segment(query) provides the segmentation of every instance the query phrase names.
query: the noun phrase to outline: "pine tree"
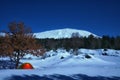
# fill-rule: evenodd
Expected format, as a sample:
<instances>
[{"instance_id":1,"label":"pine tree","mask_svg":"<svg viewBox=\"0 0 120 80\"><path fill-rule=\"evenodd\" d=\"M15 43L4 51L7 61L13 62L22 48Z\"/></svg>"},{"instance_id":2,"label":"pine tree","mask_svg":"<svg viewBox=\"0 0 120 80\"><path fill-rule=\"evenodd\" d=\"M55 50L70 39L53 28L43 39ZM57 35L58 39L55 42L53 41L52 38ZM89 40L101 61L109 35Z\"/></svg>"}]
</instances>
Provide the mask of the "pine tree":
<instances>
[{"instance_id":1,"label":"pine tree","mask_svg":"<svg viewBox=\"0 0 120 80\"><path fill-rule=\"evenodd\" d=\"M114 41L116 42L114 42L115 46L115 49L118 49L119 51L120 47L120 36L117 36Z\"/></svg>"}]
</instances>

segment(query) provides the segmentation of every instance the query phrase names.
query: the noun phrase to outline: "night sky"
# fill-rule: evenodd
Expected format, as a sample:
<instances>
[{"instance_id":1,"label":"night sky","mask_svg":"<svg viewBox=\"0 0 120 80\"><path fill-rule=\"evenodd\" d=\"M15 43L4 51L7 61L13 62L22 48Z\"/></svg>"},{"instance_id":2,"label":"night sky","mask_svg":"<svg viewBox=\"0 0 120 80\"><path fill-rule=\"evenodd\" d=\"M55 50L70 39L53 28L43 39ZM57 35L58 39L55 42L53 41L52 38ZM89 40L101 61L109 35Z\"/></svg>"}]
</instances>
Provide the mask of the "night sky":
<instances>
[{"instance_id":1,"label":"night sky","mask_svg":"<svg viewBox=\"0 0 120 80\"><path fill-rule=\"evenodd\" d=\"M86 30L91 32L95 34L100 36L104 35L115 36L120 36L120 0L0 0L0 30L7 29L7 25L11 22L14 21L19 22L21 21L25 23L27 27L28 26L31 27L33 32L39 32L49 30L58 29L69 28Z\"/></svg>"}]
</instances>

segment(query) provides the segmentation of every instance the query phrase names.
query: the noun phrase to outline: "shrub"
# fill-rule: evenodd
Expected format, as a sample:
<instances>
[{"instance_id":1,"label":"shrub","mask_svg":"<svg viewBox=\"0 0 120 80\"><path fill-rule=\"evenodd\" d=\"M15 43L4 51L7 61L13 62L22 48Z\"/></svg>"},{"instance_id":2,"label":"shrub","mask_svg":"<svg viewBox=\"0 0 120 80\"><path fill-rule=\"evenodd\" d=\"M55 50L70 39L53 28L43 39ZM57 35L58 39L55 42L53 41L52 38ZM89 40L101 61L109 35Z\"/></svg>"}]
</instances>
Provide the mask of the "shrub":
<instances>
[{"instance_id":1,"label":"shrub","mask_svg":"<svg viewBox=\"0 0 120 80\"><path fill-rule=\"evenodd\" d=\"M90 55L86 54L85 57L85 58L89 59L92 58Z\"/></svg>"},{"instance_id":2,"label":"shrub","mask_svg":"<svg viewBox=\"0 0 120 80\"><path fill-rule=\"evenodd\" d=\"M62 55L60 59L64 59L64 57Z\"/></svg>"},{"instance_id":3,"label":"shrub","mask_svg":"<svg viewBox=\"0 0 120 80\"><path fill-rule=\"evenodd\" d=\"M101 54L107 56L108 55L105 51L104 53Z\"/></svg>"}]
</instances>

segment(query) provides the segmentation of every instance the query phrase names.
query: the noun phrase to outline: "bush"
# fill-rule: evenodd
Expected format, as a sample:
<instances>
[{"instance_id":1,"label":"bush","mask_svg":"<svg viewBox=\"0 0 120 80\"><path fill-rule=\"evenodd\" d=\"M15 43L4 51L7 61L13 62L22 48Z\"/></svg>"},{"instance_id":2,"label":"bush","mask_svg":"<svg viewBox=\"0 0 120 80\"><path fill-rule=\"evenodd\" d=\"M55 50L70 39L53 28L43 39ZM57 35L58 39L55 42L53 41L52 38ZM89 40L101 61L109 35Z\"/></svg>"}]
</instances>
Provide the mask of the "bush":
<instances>
[{"instance_id":1,"label":"bush","mask_svg":"<svg viewBox=\"0 0 120 80\"><path fill-rule=\"evenodd\" d=\"M107 48L105 48L104 51L107 51Z\"/></svg>"},{"instance_id":2,"label":"bush","mask_svg":"<svg viewBox=\"0 0 120 80\"><path fill-rule=\"evenodd\" d=\"M106 53L103 53L101 54L106 56L109 55L105 52Z\"/></svg>"},{"instance_id":3,"label":"bush","mask_svg":"<svg viewBox=\"0 0 120 80\"><path fill-rule=\"evenodd\" d=\"M90 55L86 54L85 57L85 58L89 59L92 58Z\"/></svg>"},{"instance_id":4,"label":"bush","mask_svg":"<svg viewBox=\"0 0 120 80\"><path fill-rule=\"evenodd\" d=\"M64 59L64 57L62 55L60 59Z\"/></svg>"},{"instance_id":5,"label":"bush","mask_svg":"<svg viewBox=\"0 0 120 80\"><path fill-rule=\"evenodd\" d=\"M108 56L106 55L109 55L107 53L107 49L106 47L103 51L102 55Z\"/></svg>"}]
</instances>

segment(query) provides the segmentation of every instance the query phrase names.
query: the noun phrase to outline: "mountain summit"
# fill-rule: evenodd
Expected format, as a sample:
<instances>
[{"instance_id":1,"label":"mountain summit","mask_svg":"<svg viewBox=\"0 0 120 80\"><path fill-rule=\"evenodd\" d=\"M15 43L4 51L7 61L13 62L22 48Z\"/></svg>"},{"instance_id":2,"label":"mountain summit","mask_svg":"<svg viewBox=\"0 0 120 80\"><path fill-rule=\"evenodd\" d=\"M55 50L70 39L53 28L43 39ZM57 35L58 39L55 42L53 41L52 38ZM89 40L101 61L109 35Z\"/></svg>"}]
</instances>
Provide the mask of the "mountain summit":
<instances>
[{"instance_id":1,"label":"mountain summit","mask_svg":"<svg viewBox=\"0 0 120 80\"><path fill-rule=\"evenodd\" d=\"M60 29L47 31L38 33L34 33L34 34L36 37L37 38L45 39L46 38L52 38L56 39L65 38L70 38L75 34L76 34L80 37L88 37L90 35L94 35L92 36L98 37L98 36L90 32L84 30L80 30L74 29L66 28L64 29Z\"/></svg>"}]
</instances>

